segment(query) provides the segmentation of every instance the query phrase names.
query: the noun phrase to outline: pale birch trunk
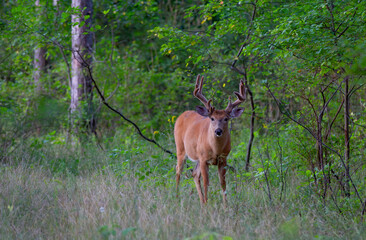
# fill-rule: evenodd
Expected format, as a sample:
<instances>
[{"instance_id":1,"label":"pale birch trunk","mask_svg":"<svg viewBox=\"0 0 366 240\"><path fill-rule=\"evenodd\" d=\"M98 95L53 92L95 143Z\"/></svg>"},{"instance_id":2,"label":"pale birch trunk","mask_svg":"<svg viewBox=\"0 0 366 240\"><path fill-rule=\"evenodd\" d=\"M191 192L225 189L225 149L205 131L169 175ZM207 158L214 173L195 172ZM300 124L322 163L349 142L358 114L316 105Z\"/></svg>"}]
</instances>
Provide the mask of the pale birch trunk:
<instances>
[{"instance_id":1,"label":"pale birch trunk","mask_svg":"<svg viewBox=\"0 0 366 240\"><path fill-rule=\"evenodd\" d=\"M93 132L94 121L91 116L92 114L92 82L88 74L87 66L91 67L92 57L93 34L87 33L91 27L92 11L92 0L72 0L72 7L82 10L82 16L76 15L72 15L72 54L71 63L72 67L71 72L72 73L70 91L71 89L71 101L70 108L72 116L81 116L82 111L87 111L87 115L89 119L85 119L88 123L89 126ZM81 109L80 105L81 101L86 101L89 109ZM90 17L85 20L85 16L89 15ZM80 24L81 22L85 22L85 24ZM75 126L72 126L76 132Z\"/></svg>"},{"instance_id":2,"label":"pale birch trunk","mask_svg":"<svg viewBox=\"0 0 366 240\"><path fill-rule=\"evenodd\" d=\"M38 93L41 91L42 87L41 81L40 80L42 76L42 74L45 70L46 62L45 56L46 52L46 49L42 47L38 47L40 48L36 48L34 52L34 70L33 75L34 83L36 90L37 94ZM40 0L36 0L35 3L36 8L38 8L37 11L40 11Z\"/></svg>"}]
</instances>

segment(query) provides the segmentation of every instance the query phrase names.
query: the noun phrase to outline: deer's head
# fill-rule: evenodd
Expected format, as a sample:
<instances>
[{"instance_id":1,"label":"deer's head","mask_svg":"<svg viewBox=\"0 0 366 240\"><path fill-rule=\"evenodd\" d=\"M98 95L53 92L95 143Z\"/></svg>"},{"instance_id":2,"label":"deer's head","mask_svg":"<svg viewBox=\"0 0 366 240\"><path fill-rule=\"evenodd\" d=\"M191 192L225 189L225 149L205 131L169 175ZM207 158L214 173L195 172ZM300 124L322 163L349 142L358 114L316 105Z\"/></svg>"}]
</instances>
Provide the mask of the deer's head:
<instances>
[{"instance_id":1,"label":"deer's head","mask_svg":"<svg viewBox=\"0 0 366 240\"><path fill-rule=\"evenodd\" d=\"M229 103L225 110L216 110L211 104L212 100L207 100L202 93L203 81L204 77L199 75L198 75L196 80L196 84L195 89L193 95L201 101L205 106L196 106L196 112L205 117L208 117L210 120L210 131L214 131L215 137L220 137L224 135L224 134L228 132L228 123L231 118L235 118L241 116L245 108L236 107L246 100L246 93L243 81L240 81L239 88L239 92L234 92L238 99L232 104L229 97Z\"/></svg>"}]
</instances>

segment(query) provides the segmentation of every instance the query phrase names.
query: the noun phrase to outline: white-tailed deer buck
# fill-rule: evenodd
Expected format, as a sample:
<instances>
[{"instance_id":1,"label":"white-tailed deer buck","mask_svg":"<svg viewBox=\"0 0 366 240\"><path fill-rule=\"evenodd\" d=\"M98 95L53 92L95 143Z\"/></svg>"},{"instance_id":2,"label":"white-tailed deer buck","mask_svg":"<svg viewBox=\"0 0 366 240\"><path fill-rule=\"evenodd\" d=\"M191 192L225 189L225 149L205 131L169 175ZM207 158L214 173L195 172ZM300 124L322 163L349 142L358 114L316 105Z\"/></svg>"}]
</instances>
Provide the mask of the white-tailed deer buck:
<instances>
[{"instance_id":1,"label":"white-tailed deer buck","mask_svg":"<svg viewBox=\"0 0 366 240\"><path fill-rule=\"evenodd\" d=\"M227 162L226 158L230 152L231 148L230 132L228 125L230 119L238 117L243 113L244 108L237 108L238 105L245 101L246 93L243 81L239 83L239 92L234 92L238 99L232 104L229 98L229 103L225 110L216 110L211 104L212 99L208 100L202 95L203 79L198 75L196 81L195 89L193 95L201 101L205 107L197 106L195 111L186 111L178 117L175 124L174 133L177 154L176 181L177 194L180 180L180 176L182 172L186 157L193 161L197 162L193 172L194 179L200 200L203 204L207 202L208 184L209 186L208 165L217 165L219 178L222 189L224 204L226 204L226 183L225 178ZM204 190L204 195L203 195L200 181L202 175L203 180Z\"/></svg>"}]
</instances>

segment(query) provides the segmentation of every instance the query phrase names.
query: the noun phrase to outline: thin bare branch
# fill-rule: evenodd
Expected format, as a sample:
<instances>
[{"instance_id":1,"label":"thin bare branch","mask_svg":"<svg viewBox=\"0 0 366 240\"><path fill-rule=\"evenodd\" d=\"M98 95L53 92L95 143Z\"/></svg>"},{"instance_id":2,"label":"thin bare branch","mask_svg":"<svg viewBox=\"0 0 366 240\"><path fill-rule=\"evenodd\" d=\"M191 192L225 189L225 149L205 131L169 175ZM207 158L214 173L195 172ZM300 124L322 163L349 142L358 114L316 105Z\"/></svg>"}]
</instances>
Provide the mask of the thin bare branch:
<instances>
[{"instance_id":1,"label":"thin bare branch","mask_svg":"<svg viewBox=\"0 0 366 240\"><path fill-rule=\"evenodd\" d=\"M246 37L243 44L242 44L240 49L238 53L231 66L233 70L233 68L238 60L244 48L249 42L252 31L253 21L254 21L257 9L257 4L258 0L256 0L255 3L250 3L254 6L251 18L251 20L247 36Z\"/></svg>"},{"instance_id":2,"label":"thin bare branch","mask_svg":"<svg viewBox=\"0 0 366 240\"><path fill-rule=\"evenodd\" d=\"M78 51L76 51L83 62L83 66L86 68L95 88L104 105L112 111L116 113L133 126L141 137L147 141L153 143L165 152L173 156L175 156L172 152L166 149L153 139L151 139L144 135L138 125L128 118L122 114L122 113L111 106L109 104L106 100L99 88L94 78L93 77L90 65L88 64Z\"/></svg>"},{"instance_id":3,"label":"thin bare branch","mask_svg":"<svg viewBox=\"0 0 366 240\"><path fill-rule=\"evenodd\" d=\"M306 126L295 119L288 113L283 111L281 108L282 103L276 98L270 89L268 85L266 86L270 94L275 101L281 113L288 117L288 118L294 122L299 125L311 134L311 136L325 147L337 155L341 161L342 165L345 168L343 169L347 169L346 163L345 162L342 156L335 150L323 142L322 139L318 139L318 137L307 127ZM348 176L352 186L354 188L356 195L360 201L362 206L364 204L362 199L361 198L357 188L351 176ZM328 102L327 105L329 102L328 100Z\"/></svg>"}]
</instances>

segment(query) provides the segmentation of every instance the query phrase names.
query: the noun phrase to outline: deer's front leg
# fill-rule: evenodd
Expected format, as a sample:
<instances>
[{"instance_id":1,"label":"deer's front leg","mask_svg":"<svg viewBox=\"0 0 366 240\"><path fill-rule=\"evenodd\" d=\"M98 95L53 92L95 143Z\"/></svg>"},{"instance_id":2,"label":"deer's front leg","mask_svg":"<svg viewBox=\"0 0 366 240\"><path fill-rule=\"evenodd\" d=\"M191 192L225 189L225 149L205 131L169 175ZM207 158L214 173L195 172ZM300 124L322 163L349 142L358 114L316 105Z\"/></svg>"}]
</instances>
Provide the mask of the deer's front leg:
<instances>
[{"instance_id":1,"label":"deer's front leg","mask_svg":"<svg viewBox=\"0 0 366 240\"><path fill-rule=\"evenodd\" d=\"M222 159L220 159L218 165L218 172L220 183L222 188L222 192L224 204L226 207L227 201L226 184L225 176L226 174L226 168L227 164L226 162L226 158Z\"/></svg>"},{"instance_id":2,"label":"deer's front leg","mask_svg":"<svg viewBox=\"0 0 366 240\"><path fill-rule=\"evenodd\" d=\"M201 179L201 170L199 165L201 164L198 161L193 171L193 175L197 191L201 202L204 203L204 198L202 193L201 184L200 177Z\"/></svg>"},{"instance_id":3,"label":"deer's front leg","mask_svg":"<svg viewBox=\"0 0 366 240\"><path fill-rule=\"evenodd\" d=\"M185 152L180 153L179 154L177 150L177 157L176 174L176 193L178 198L179 193L179 189L180 177L184 166L185 160Z\"/></svg>"},{"instance_id":4,"label":"deer's front leg","mask_svg":"<svg viewBox=\"0 0 366 240\"><path fill-rule=\"evenodd\" d=\"M201 161L200 164L201 174L203 179L204 191L204 199L203 203L207 203L208 193L209 178L208 173L208 166L206 162L205 161Z\"/></svg>"}]
</instances>

